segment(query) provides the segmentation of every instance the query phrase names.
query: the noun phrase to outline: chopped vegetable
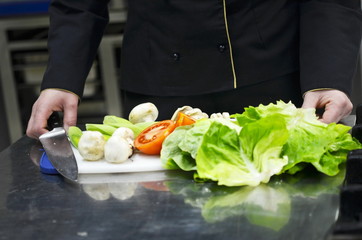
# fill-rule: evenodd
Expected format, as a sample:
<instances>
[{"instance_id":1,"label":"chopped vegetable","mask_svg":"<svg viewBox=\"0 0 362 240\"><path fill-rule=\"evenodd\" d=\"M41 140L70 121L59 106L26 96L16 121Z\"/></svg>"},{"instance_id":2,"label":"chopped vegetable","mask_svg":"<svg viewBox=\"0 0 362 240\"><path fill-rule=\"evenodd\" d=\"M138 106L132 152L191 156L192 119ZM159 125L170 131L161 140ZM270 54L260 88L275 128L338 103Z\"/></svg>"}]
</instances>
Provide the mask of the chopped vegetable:
<instances>
[{"instance_id":1,"label":"chopped vegetable","mask_svg":"<svg viewBox=\"0 0 362 240\"><path fill-rule=\"evenodd\" d=\"M110 126L102 124L86 124L85 126L87 131L97 131L103 134L104 138L107 140L113 133L116 129L115 127Z\"/></svg>"},{"instance_id":2,"label":"chopped vegetable","mask_svg":"<svg viewBox=\"0 0 362 240\"><path fill-rule=\"evenodd\" d=\"M137 149L142 152L146 154L159 154L161 150L163 141L164 141L167 136L175 129L176 125L174 121L170 120L165 120L160 122L159 122L152 125L141 132L135 140L134 144L136 148Z\"/></svg>"},{"instance_id":3,"label":"chopped vegetable","mask_svg":"<svg viewBox=\"0 0 362 240\"><path fill-rule=\"evenodd\" d=\"M68 132L68 134L67 132L69 138L71 142L75 148L78 148L78 145L80 137L84 134L83 133L81 129L75 126L71 126L70 128L69 126Z\"/></svg>"},{"instance_id":4,"label":"chopped vegetable","mask_svg":"<svg viewBox=\"0 0 362 240\"><path fill-rule=\"evenodd\" d=\"M127 127L133 125L131 122L126 119L117 116L111 115L106 115L103 120L103 124L112 126L116 128L123 127Z\"/></svg>"},{"instance_id":5,"label":"chopped vegetable","mask_svg":"<svg viewBox=\"0 0 362 240\"><path fill-rule=\"evenodd\" d=\"M104 146L106 141L101 133L97 131L84 131L82 135L79 140L78 147L79 152L82 157L86 160L92 161L96 161L102 159L104 156Z\"/></svg>"},{"instance_id":6,"label":"chopped vegetable","mask_svg":"<svg viewBox=\"0 0 362 240\"><path fill-rule=\"evenodd\" d=\"M200 110L199 108L194 108L190 106L184 106L180 108L179 108L176 110L171 118L171 120L176 120L178 116L179 113L181 112L191 117L195 120L204 119L204 118L208 118L208 115Z\"/></svg>"},{"instance_id":7,"label":"chopped vegetable","mask_svg":"<svg viewBox=\"0 0 362 240\"><path fill-rule=\"evenodd\" d=\"M152 103L148 102L147 103L143 103L136 106L132 109L129 115L129 121L134 124L142 122L153 122L157 119L158 115L158 110L156 106Z\"/></svg>"},{"instance_id":8,"label":"chopped vegetable","mask_svg":"<svg viewBox=\"0 0 362 240\"><path fill-rule=\"evenodd\" d=\"M179 112L178 115L177 119L175 120L176 124L176 127L181 126L194 124L196 121L191 117L182 112Z\"/></svg>"},{"instance_id":9,"label":"chopped vegetable","mask_svg":"<svg viewBox=\"0 0 362 240\"><path fill-rule=\"evenodd\" d=\"M120 135L113 135L110 138L106 143L104 147L105 160L108 162L115 163L121 163L127 161L129 157L133 154L133 148L131 144L124 138Z\"/></svg>"},{"instance_id":10,"label":"chopped vegetable","mask_svg":"<svg viewBox=\"0 0 362 240\"><path fill-rule=\"evenodd\" d=\"M133 154L133 148L134 134L132 130L128 128L122 127L121 127L114 131L113 135L109 138L104 147L105 156L105 160L108 162L115 163L121 163L127 161L129 157Z\"/></svg>"},{"instance_id":11,"label":"chopped vegetable","mask_svg":"<svg viewBox=\"0 0 362 240\"><path fill-rule=\"evenodd\" d=\"M146 122L138 123L134 124L127 120L123 118L111 115L106 115L108 116L105 116L103 121L103 125L107 125L111 126L115 128L124 127L131 129L134 133L135 136L138 136L140 132L141 132L146 128L153 124L155 122Z\"/></svg>"},{"instance_id":12,"label":"chopped vegetable","mask_svg":"<svg viewBox=\"0 0 362 240\"><path fill-rule=\"evenodd\" d=\"M112 137L114 136L118 136L126 140L130 145L134 146L134 134L132 130L128 128L124 127L120 127L113 133Z\"/></svg>"},{"instance_id":13,"label":"chopped vegetable","mask_svg":"<svg viewBox=\"0 0 362 240\"><path fill-rule=\"evenodd\" d=\"M228 112L225 112L221 113L214 113L210 115L211 120L212 119L215 118L219 118L230 119L230 114Z\"/></svg>"},{"instance_id":14,"label":"chopped vegetable","mask_svg":"<svg viewBox=\"0 0 362 240\"><path fill-rule=\"evenodd\" d=\"M190 151L181 150L180 145L186 138L186 134L188 134L191 130L189 130L192 126L192 130L196 129L199 129L199 133L197 136L202 137L204 132L201 128L193 126L187 125L185 126L181 126L175 129L172 134L170 134L164 142L161 151L160 156L162 164L166 169L181 169L187 171L196 170L196 164L195 159L192 155L193 150L197 151L200 141L195 135L195 138L187 138L191 140L189 141ZM200 126L201 121L196 125ZM206 121L201 122L205 123ZM208 126L205 127L208 128Z\"/></svg>"}]
</instances>

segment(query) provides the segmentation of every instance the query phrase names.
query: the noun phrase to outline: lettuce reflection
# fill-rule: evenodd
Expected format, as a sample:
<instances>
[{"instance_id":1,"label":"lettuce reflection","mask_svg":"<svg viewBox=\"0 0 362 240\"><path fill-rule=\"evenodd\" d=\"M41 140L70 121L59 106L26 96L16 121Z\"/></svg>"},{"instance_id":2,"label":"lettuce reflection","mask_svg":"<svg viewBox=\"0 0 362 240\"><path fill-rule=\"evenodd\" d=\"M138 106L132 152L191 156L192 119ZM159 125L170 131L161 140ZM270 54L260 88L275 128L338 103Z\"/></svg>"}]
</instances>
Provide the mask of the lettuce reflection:
<instances>
[{"instance_id":1,"label":"lettuce reflection","mask_svg":"<svg viewBox=\"0 0 362 240\"><path fill-rule=\"evenodd\" d=\"M333 210L337 211L338 207L332 208L327 216L313 216L313 207L324 203L325 199L337 197L344 178L344 171L342 170L340 174L334 177L329 177L314 171L307 170L294 175L286 175L274 177L268 184L263 184L256 187L233 187L219 186L214 183L196 183L190 180L186 185L184 181L175 182L171 181L165 183L173 194L181 195L186 203L194 207L200 208L204 220L210 223L214 223L221 222L234 217L240 216L244 217L252 224L278 232L291 221L300 221L297 219L308 219L312 218L313 221L334 215ZM334 201L328 203L333 207ZM298 208L302 206L302 211ZM292 223L289 225L296 225Z\"/></svg>"},{"instance_id":2,"label":"lettuce reflection","mask_svg":"<svg viewBox=\"0 0 362 240\"><path fill-rule=\"evenodd\" d=\"M171 192L185 196L185 202L195 207L201 208L203 217L207 222L212 223L223 221L234 216L244 216L253 224L265 227L277 231L287 224L290 217L291 201L287 192L282 188L276 188L265 185L261 185L257 187L232 187L217 186L212 183L198 184L200 183L194 183L184 187L179 186L169 181L168 186Z\"/></svg>"}]
</instances>

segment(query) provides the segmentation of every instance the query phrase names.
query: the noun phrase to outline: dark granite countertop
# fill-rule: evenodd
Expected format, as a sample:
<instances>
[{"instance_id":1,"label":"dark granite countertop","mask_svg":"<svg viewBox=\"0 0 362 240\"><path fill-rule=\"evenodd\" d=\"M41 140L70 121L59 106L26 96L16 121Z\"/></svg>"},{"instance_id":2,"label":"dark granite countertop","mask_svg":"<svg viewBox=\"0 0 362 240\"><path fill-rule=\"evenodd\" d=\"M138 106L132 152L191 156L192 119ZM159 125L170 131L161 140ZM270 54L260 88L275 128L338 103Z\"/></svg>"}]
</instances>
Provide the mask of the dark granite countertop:
<instances>
[{"instance_id":1,"label":"dark granite countertop","mask_svg":"<svg viewBox=\"0 0 362 240\"><path fill-rule=\"evenodd\" d=\"M144 173L91 175L81 176L78 183L69 182L59 175L45 175L39 171L38 163L42 152L40 142L23 136L15 143L0 153L0 239L159 239L209 239L300 239L317 240L324 239L336 219L339 206L339 191L344 178L343 170L338 176L330 177L321 174L312 169L304 171L293 176L274 176L269 183L254 187L229 187L219 186L214 183L195 183L191 174L178 171L165 171Z\"/></svg>"}]
</instances>

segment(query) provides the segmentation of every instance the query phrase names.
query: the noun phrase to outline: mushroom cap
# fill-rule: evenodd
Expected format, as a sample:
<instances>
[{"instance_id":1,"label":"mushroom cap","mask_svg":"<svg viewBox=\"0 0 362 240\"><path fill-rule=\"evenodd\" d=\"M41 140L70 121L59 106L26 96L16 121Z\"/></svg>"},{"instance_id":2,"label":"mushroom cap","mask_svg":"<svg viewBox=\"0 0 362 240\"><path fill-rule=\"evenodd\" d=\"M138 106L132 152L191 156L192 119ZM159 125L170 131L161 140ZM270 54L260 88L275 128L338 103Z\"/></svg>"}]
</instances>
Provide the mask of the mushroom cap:
<instances>
[{"instance_id":1,"label":"mushroom cap","mask_svg":"<svg viewBox=\"0 0 362 240\"><path fill-rule=\"evenodd\" d=\"M184 106L179 108L178 108L174 113L171 119L175 121L177 118L179 112L182 112L187 115L191 117L196 120L198 120L204 118L208 118L208 115L205 113L201 111L202 110L198 108L194 108L190 106Z\"/></svg>"},{"instance_id":2,"label":"mushroom cap","mask_svg":"<svg viewBox=\"0 0 362 240\"><path fill-rule=\"evenodd\" d=\"M153 103L147 102L145 103L143 103L136 106L132 109L129 115L129 121L134 124L144 122L152 122L156 120L158 116L158 112L159 113L157 108Z\"/></svg>"},{"instance_id":3,"label":"mushroom cap","mask_svg":"<svg viewBox=\"0 0 362 240\"><path fill-rule=\"evenodd\" d=\"M82 135L79 140L78 146L78 150L80 154L85 160L96 161L101 159L104 155L104 146L106 141L101 133L97 131L84 131Z\"/></svg>"},{"instance_id":4,"label":"mushroom cap","mask_svg":"<svg viewBox=\"0 0 362 240\"><path fill-rule=\"evenodd\" d=\"M105 159L107 162L116 163L121 163L127 161L130 156L132 155L133 151L133 147L132 145L128 143L128 141L120 136L119 137L118 135L110 137L104 147L104 153Z\"/></svg>"}]
</instances>

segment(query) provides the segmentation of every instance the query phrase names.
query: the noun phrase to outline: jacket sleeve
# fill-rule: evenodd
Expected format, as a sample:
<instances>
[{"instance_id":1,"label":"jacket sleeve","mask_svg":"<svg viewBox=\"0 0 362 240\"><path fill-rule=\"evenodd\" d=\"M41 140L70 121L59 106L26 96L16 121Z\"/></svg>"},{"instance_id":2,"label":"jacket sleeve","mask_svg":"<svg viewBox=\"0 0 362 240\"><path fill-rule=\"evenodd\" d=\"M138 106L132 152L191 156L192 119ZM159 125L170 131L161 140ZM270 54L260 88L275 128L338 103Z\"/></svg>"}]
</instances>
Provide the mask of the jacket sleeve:
<instances>
[{"instance_id":1,"label":"jacket sleeve","mask_svg":"<svg viewBox=\"0 0 362 240\"><path fill-rule=\"evenodd\" d=\"M360 0L300 0L300 63L301 85L303 93L315 89L331 88L341 90L350 96L352 85L352 80L355 73L361 40L362 28L362 17Z\"/></svg>"},{"instance_id":2,"label":"jacket sleeve","mask_svg":"<svg viewBox=\"0 0 362 240\"><path fill-rule=\"evenodd\" d=\"M48 48L49 56L48 63L41 86L41 90L49 88L54 88L63 89L74 93L82 98L85 81L96 55L99 44L109 20L108 15L108 0L53 0L50 5L49 10L50 20L50 24L48 36Z\"/></svg>"}]
</instances>

